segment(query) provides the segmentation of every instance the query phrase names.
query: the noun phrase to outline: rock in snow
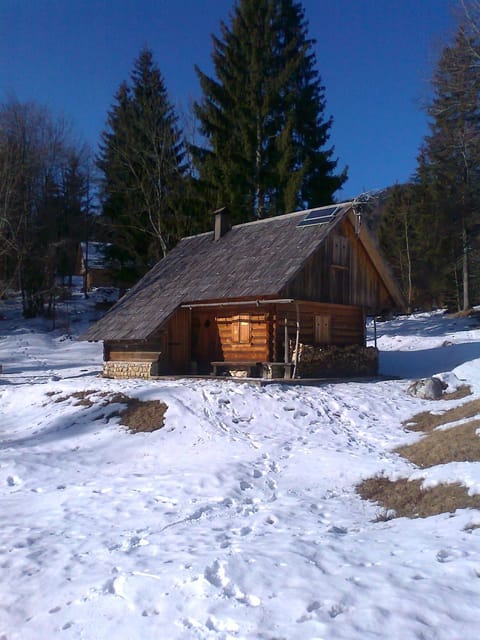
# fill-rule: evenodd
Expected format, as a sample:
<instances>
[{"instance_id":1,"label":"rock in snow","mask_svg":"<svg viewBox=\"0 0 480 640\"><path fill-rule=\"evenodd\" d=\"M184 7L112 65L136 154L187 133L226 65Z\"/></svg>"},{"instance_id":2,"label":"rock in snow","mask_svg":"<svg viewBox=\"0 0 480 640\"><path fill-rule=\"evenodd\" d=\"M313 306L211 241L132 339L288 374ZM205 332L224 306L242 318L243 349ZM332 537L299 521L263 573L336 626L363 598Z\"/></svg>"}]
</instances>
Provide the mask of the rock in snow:
<instances>
[{"instance_id":1,"label":"rock in snow","mask_svg":"<svg viewBox=\"0 0 480 640\"><path fill-rule=\"evenodd\" d=\"M438 378L436 377L431 377L418 380L411 384L408 389L408 393L413 396L423 399L435 400L441 398L447 385Z\"/></svg>"}]
</instances>

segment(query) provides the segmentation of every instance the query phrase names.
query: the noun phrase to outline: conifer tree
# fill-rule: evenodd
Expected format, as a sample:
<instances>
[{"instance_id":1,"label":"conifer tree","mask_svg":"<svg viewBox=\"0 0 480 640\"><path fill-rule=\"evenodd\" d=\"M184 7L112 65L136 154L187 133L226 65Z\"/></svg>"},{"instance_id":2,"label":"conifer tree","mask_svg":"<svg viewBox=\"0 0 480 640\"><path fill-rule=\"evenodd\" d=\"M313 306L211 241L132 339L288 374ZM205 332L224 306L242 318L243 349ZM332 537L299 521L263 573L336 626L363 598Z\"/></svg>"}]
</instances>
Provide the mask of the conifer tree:
<instances>
[{"instance_id":1,"label":"conifer tree","mask_svg":"<svg viewBox=\"0 0 480 640\"><path fill-rule=\"evenodd\" d=\"M284 213L293 209L324 204L332 201L333 195L346 179L346 170L338 175L334 173L337 165L332 148L326 148L333 119L325 117L325 97L312 49L313 41L308 37L306 19L301 4L292 0L239 0L235 6L230 25L221 22L221 37L213 37L213 58L215 77L211 78L196 67L203 93L201 101L195 104L195 111L200 123L200 130L207 142L206 147L193 149L201 184L209 208L227 205L235 222Z\"/></svg>"},{"instance_id":2,"label":"conifer tree","mask_svg":"<svg viewBox=\"0 0 480 640\"><path fill-rule=\"evenodd\" d=\"M467 310L471 304L471 272L473 243L478 235L480 220L480 72L475 53L475 44L460 26L453 42L444 48L432 80L434 95L428 109L430 119L430 134L425 139L419 161L419 174L424 183L429 185L430 193L429 197L437 216L436 225L441 225L444 260L451 264L450 275L451 284L458 281L460 307ZM428 214L425 218L425 233L431 235L432 218Z\"/></svg>"},{"instance_id":3,"label":"conifer tree","mask_svg":"<svg viewBox=\"0 0 480 640\"><path fill-rule=\"evenodd\" d=\"M182 220L178 205L184 173L183 159L184 155L183 144L174 111L169 99L163 78L150 50L143 49L134 64L130 84L122 83L115 97L115 103L108 114L107 127L102 136L99 155L97 164L103 175L101 179L103 211L112 244L112 255L122 267L122 275L131 280L140 276L171 248L182 234Z\"/></svg>"}]
</instances>

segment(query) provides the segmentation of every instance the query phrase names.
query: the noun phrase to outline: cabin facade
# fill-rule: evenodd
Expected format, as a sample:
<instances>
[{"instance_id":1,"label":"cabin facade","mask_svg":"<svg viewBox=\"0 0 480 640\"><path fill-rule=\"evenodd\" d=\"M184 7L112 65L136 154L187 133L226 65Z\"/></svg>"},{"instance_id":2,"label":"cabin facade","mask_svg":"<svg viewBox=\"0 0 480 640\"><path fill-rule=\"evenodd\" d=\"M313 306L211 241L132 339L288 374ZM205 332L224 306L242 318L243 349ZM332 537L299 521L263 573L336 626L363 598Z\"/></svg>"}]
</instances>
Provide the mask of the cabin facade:
<instances>
[{"instance_id":1,"label":"cabin facade","mask_svg":"<svg viewBox=\"0 0 480 640\"><path fill-rule=\"evenodd\" d=\"M105 254L109 244L91 241L89 242L82 242L78 244L75 272L75 275L82 276L84 280L84 290L89 291L95 287L105 287L114 286L114 279L110 269L107 267Z\"/></svg>"},{"instance_id":2,"label":"cabin facade","mask_svg":"<svg viewBox=\"0 0 480 640\"><path fill-rule=\"evenodd\" d=\"M368 362L365 373L374 373L376 358L365 346L365 316L404 306L402 296L368 231L361 225L358 213L351 202L230 227L225 210L215 213L215 231L184 239L99 321L84 335L83 339L104 341L104 374L112 377L149 376L172 374L212 373L269 377L295 377L337 372L324 359L333 353L344 363L345 373L359 373L350 369L344 354L355 352L363 363Z\"/></svg>"}]
</instances>

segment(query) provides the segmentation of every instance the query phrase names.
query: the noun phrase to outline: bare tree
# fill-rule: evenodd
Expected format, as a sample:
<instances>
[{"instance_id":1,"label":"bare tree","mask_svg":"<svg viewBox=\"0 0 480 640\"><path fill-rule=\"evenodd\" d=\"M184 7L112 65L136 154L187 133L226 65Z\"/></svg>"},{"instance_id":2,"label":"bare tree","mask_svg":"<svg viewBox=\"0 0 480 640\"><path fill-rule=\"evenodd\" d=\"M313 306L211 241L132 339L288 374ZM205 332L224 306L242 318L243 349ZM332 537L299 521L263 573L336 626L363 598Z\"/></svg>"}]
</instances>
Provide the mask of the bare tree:
<instances>
[{"instance_id":1,"label":"bare tree","mask_svg":"<svg viewBox=\"0 0 480 640\"><path fill-rule=\"evenodd\" d=\"M52 290L56 271L56 244L59 240L59 222L65 212L61 189L63 175L74 150L74 146L70 130L63 118L55 117L46 109L34 103L11 99L0 105L0 278L2 290L14 285L21 290L25 315L33 315L42 310L45 292Z\"/></svg>"}]
</instances>

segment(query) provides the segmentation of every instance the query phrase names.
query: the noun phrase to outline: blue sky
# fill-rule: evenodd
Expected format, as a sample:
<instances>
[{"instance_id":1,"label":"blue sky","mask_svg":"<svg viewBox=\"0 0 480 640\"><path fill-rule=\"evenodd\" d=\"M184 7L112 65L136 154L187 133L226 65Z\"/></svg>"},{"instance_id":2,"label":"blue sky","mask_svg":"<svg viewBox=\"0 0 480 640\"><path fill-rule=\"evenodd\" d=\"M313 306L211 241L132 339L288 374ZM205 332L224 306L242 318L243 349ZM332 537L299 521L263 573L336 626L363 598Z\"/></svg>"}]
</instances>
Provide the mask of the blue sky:
<instances>
[{"instance_id":1,"label":"blue sky","mask_svg":"<svg viewBox=\"0 0 480 640\"><path fill-rule=\"evenodd\" d=\"M134 61L143 45L151 48L164 77L172 102L183 110L201 94L193 67L195 63L204 71L211 71L211 33L219 34L220 20L228 20L234 0L0 0L0 101L13 95L22 100L33 100L72 120L77 135L95 147L121 80L128 79ZM428 99L431 73L442 46L455 29L453 13L454 0L303 0L310 27L309 35L317 40L315 50L319 72L326 89L327 114L334 117L330 143L334 145L340 168L349 166L349 179L340 196L347 197L407 180L414 170L419 146L427 130L427 119L423 107Z\"/></svg>"}]
</instances>

